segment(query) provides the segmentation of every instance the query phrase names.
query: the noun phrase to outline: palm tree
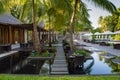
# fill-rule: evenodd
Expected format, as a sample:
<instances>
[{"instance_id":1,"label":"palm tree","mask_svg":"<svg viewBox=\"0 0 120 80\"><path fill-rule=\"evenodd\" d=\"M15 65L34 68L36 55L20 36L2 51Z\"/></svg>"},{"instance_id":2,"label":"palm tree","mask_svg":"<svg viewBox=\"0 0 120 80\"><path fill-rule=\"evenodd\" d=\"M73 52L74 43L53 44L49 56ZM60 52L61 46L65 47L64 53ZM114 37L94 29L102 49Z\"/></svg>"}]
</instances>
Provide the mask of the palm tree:
<instances>
[{"instance_id":1,"label":"palm tree","mask_svg":"<svg viewBox=\"0 0 120 80\"><path fill-rule=\"evenodd\" d=\"M7 0L0 0L0 14L7 12L9 12L10 8L9 10L10 6L10 2L11 4L10 0L5 1Z\"/></svg>"},{"instance_id":2,"label":"palm tree","mask_svg":"<svg viewBox=\"0 0 120 80\"><path fill-rule=\"evenodd\" d=\"M82 0L75 0L74 3L73 11L70 22L70 46L72 51L73 49L73 34L74 22L77 9L78 4L81 5L83 4ZM97 6L106 10L112 13L115 11L116 11L116 7L108 0L85 0L91 2L92 2L96 5L94 6ZM81 6L80 9L82 8ZM83 13L83 15L84 15L84 14Z\"/></svg>"},{"instance_id":3,"label":"palm tree","mask_svg":"<svg viewBox=\"0 0 120 80\"><path fill-rule=\"evenodd\" d=\"M4 7L1 1L0 2L0 13L1 15L4 11L5 13L5 11Z\"/></svg>"},{"instance_id":4,"label":"palm tree","mask_svg":"<svg viewBox=\"0 0 120 80\"><path fill-rule=\"evenodd\" d=\"M35 8L35 4L34 0L32 0L32 13L33 25L33 37L34 47L36 52L39 53L41 52L40 41L38 35L37 26L36 21Z\"/></svg>"}]
</instances>

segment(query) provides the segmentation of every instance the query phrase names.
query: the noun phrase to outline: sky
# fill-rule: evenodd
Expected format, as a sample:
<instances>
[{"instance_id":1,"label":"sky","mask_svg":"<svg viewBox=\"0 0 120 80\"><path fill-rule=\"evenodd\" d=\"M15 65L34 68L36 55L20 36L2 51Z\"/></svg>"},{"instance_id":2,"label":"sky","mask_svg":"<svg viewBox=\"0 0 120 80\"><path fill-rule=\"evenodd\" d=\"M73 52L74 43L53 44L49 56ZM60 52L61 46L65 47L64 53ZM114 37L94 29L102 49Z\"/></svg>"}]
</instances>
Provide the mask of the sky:
<instances>
[{"instance_id":1,"label":"sky","mask_svg":"<svg viewBox=\"0 0 120 80\"><path fill-rule=\"evenodd\" d=\"M99 27L98 22L100 16L106 17L104 16L112 15L107 11L102 9L94 6L93 3L89 2L85 0L83 0L81 1L85 2L88 9L91 9L91 11L89 11L90 16L89 20L92 22L92 26L95 28ZM120 0L110 0L118 9L120 6Z\"/></svg>"}]
</instances>

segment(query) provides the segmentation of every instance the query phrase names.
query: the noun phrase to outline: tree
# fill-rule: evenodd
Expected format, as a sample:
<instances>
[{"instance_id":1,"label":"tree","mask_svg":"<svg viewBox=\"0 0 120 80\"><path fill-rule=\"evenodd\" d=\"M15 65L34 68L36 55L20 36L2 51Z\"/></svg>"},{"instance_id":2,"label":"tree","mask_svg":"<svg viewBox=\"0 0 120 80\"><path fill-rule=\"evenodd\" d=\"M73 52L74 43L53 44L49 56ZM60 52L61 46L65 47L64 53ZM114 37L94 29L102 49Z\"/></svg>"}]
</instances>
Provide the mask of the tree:
<instances>
[{"instance_id":1,"label":"tree","mask_svg":"<svg viewBox=\"0 0 120 80\"><path fill-rule=\"evenodd\" d=\"M83 3L82 0L75 0L74 3L73 11L70 21L70 46L72 51L73 49L73 35L74 21L75 17L78 4L81 5ZM88 0L86 1L92 2L96 5L94 6L97 6L106 10L113 13L116 9L116 7L108 0ZM80 8L82 8L81 6Z\"/></svg>"},{"instance_id":2,"label":"tree","mask_svg":"<svg viewBox=\"0 0 120 80\"><path fill-rule=\"evenodd\" d=\"M120 8L118 8L117 11L112 14L113 15L109 17L111 17L109 20L109 22L111 26L108 26L109 28L112 27L112 31L114 32L115 31L120 30ZM109 24L108 23L108 25L109 25Z\"/></svg>"},{"instance_id":3,"label":"tree","mask_svg":"<svg viewBox=\"0 0 120 80\"><path fill-rule=\"evenodd\" d=\"M101 31L103 32L107 31L107 21L105 21L105 20L101 15L99 18L98 24L99 23Z\"/></svg>"},{"instance_id":4,"label":"tree","mask_svg":"<svg viewBox=\"0 0 120 80\"><path fill-rule=\"evenodd\" d=\"M99 19L99 24L102 26L100 28L105 31L108 30L113 32L119 30L120 30L120 18L119 14L120 16L120 11L118 7L117 12L116 10L113 14L112 12L112 15L109 15L103 18L102 15Z\"/></svg>"},{"instance_id":5,"label":"tree","mask_svg":"<svg viewBox=\"0 0 120 80\"><path fill-rule=\"evenodd\" d=\"M51 8L54 8L55 12L56 13L51 13L50 16L52 15L52 19L54 20L50 21L54 24L54 29L61 31L64 29L65 30L66 28L69 32L70 30L70 46L72 51L73 49L73 33L75 29L73 28L79 28L75 26L81 26L79 27L85 26L85 30L87 30L91 23L88 19L89 16L88 11L89 11L86 7L82 0L34 0L36 1L35 6L38 6L36 7L32 9L36 9L35 12L35 13L39 15L34 16L37 18L33 20L38 20L34 22L34 26L36 26L36 23L41 19L40 14L41 16L41 11L45 10L45 12ZM108 0L85 0L91 2L92 2L97 6L107 10L110 12L114 12L116 9L114 5ZM27 10L30 10L26 7L28 7L27 4L31 2L26 0L21 0L24 2L23 6L21 5L19 6L23 8L23 13L19 15L19 20L20 18L23 22L25 19L29 19L31 21L29 16L30 16L31 15L27 16L29 14L25 14L28 13L31 13ZM34 32L38 32L36 31L36 27L33 28L35 28L33 32L36 34L34 36L36 40L37 38L35 36L36 36L38 35ZM6 3L11 3L11 1L11 0L10 0ZM47 3L48 7L45 6L45 3ZM45 14L44 12L44 16L46 16L46 12ZM39 41L34 41L35 43ZM70 27L68 27L68 23L69 25ZM15 1L17 0L13 0L12 1ZM47 18L46 18L44 19L49 19ZM19 0L18 0L17 1L21 1ZM41 5L39 6L37 5ZM25 17L26 15L27 17ZM67 29L69 28L69 30ZM25 11L26 10L28 11Z\"/></svg>"},{"instance_id":6,"label":"tree","mask_svg":"<svg viewBox=\"0 0 120 80\"><path fill-rule=\"evenodd\" d=\"M1 15L4 11L5 13L5 11L4 7L1 1L0 2L0 13Z\"/></svg>"},{"instance_id":7,"label":"tree","mask_svg":"<svg viewBox=\"0 0 120 80\"><path fill-rule=\"evenodd\" d=\"M37 26L36 21L35 8L35 2L36 1L32 0L32 13L33 25L33 39L35 51L37 51L37 53L40 53L41 52L40 41L38 35Z\"/></svg>"}]
</instances>

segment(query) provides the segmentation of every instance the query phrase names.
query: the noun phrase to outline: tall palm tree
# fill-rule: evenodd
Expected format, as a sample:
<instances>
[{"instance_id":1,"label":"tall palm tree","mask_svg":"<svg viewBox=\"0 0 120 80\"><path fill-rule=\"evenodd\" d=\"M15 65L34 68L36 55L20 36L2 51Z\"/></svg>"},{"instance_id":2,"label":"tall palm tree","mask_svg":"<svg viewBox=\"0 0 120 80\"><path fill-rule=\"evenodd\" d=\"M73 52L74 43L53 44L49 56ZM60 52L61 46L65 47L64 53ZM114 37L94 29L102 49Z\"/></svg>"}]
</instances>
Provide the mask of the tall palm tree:
<instances>
[{"instance_id":1,"label":"tall palm tree","mask_svg":"<svg viewBox=\"0 0 120 80\"><path fill-rule=\"evenodd\" d=\"M95 5L96 6L97 6L106 10L112 13L115 11L116 11L116 7L108 0L85 0L89 2L93 2ZM74 3L73 11L70 22L70 46L72 51L73 49L73 34L74 22L77 9L78 4L81 5L83 3L82 0L75 0ZM82 8L81 6L80 9ZM84 14L83 13L83 15L84 15Z\"/></svg>"},{"instance_id":2,"label":"tall palm tree","mask_svg":"<svg viewBox=\"0 0 120 80\"><path fill-rule=\"evenodd\" d=\"M11 4L10 0L0 0L0 14L7 12L9 12L10 8L9 10L10 6L10 2Z\"/></svg>"},{"instance_id":3,"label":"tall palm tree","mask_svg":"<svg viewBox=\"0 0 120 80\"><path fill-rule=\"evenodd\" d=\"M1 1L0 2L0 13L1 15L4 11L5 13L5 11L4 7Z\"/></svg>"},{"instance_id":4,"label":"tall palm tree","mask_svg":"<svg viewBox=\"0 0 120 80\"><path fill-rule=\"evenodd\" d=\"M33 40L35 51L37 51L37 53L40 53L41 52L40 41L38 35L37 26L36 22L36 18L35 11L36 13L35 8L35 2L36 1L32 0L32 13L33 25Z\"/></svg>"}]
</instances>

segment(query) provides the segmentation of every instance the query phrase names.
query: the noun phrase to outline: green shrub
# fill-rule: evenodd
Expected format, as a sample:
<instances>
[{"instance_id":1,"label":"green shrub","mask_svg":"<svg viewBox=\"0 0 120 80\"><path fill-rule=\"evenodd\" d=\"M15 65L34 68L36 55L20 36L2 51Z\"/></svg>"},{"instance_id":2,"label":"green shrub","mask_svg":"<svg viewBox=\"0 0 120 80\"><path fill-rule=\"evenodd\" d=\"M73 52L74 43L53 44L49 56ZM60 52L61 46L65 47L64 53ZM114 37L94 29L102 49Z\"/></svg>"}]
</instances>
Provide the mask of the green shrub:
<instances>
[{"instance_id":1,"label":"green shrub","mask_svg":"<svg viewBox=\"0 0 120 80\"><path fill-rule=\"evenodd\" d=\"M113 36L113 40L120 40L120 34Z\"/></svg>"},{"instance_id":2,"label":"green shrub","mask_svg":"<svg viewBox=\"0 0 120 80\"><path fill-rule=\"evenodd\" d=\"M82 50L76 50L74 53L74 55L80 55L87 56L88 53L86 51Z\"/></svg>"},{"instance_id":3,"label":"green shrub","mask_svg":"<svg viewBox=\"0 0 120 80\"><path fill-rule=\"evenodd\" d=\"M31 55L31 57L50 57L50 53L48 51L44 51L46 52L40 53L40 54L36 52L32 52Z\"/></svg>"}]
</instances>

